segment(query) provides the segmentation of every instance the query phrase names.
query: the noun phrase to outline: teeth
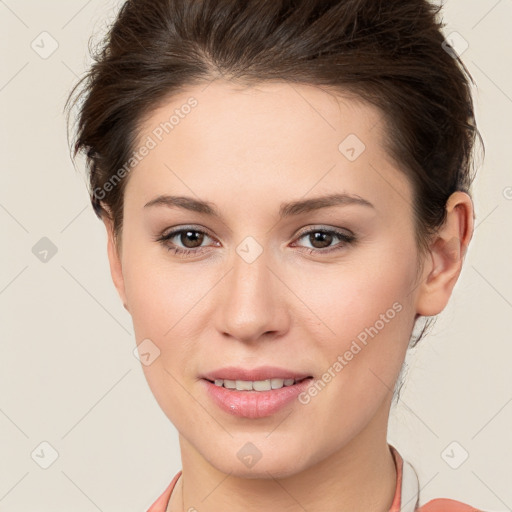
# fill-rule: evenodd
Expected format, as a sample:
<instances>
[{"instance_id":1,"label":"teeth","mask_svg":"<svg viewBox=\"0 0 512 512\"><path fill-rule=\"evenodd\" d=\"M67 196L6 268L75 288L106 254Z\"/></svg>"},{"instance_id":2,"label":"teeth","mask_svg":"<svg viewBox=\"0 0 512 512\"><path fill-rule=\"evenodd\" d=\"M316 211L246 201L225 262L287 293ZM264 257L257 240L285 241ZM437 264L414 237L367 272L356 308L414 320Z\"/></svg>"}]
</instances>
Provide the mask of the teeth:
<instances>
[{"instance_id":1,"label":"teeth","mask_svg":"<svg viewBox=\"0 0 512 512\"><path fill-rule=\"evenodd\" d=\"M285 386L290 386L296 383L295 379L287 379L274 378L260 381L227 380L219 379L215 379L214 384L217 386L240 391L268 391L272 389L279 389Z\"/></svg>"},{"instance_id":2,"label":"teeth","mask_svg":"<svg viewBox=\"0 0 512 512\"><path fill-rule=\"evenodd\" d=\"M239 391L251 391L253 388L253 383L250 381L248 381L236 380L236 389Z\"/></svg>"},{"instance_id":3,"label":"teeth","mask_svg":"<svg viewBox=\"0 0 512 512\"><path fill-rule=\"evenodd\" d=\"M275 379L271 379L271 385L272 389L278 389L282 387L283 387L284 381L284 379L274 378Z\"/></svg>"},{"instance_id":4,"label":"teeth","mask_svg":"<svg viewBox=\"0 0 512 512\"><path fill-rule=\"evenodd\" d=\"M271 381L272 380L269 379L262 381L256 381L252 382L252 386L251 386L254 391L268 391L272 389L271 386Z\"/></svg>"},{"instance_id":5,"label":"teeth","mask_svg":"<svg viewBox=\"0 0 512 512\"><path fill-rule=\"evenodd\" d=\"M236 389L236 381L230 380L224 380L224 387L230 389Z\"/></svg>"}]
</instances>

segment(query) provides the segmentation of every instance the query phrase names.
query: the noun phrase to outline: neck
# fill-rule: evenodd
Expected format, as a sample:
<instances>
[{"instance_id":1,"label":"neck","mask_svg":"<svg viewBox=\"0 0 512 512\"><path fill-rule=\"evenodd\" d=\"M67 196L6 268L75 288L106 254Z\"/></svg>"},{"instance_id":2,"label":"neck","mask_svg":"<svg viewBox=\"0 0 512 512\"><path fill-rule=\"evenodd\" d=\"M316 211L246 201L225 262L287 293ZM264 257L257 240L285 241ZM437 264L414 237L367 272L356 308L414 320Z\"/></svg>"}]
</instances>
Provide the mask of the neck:
<instances>
[{"instance_id":1,"label":"neck","mask_svg":"<svg viewBox=\"0 0 512 512\"><path fill-rule=\"evenodd\" d=\"M220 472L210 464L180 435L183 471L169 502L168 512L179 512L199 510L203 512L233 512L243 510L247 512L265 511L270 512L302 512L306 510L321 510L325 512L389 512L394 496L396 487L396 469L393 456L386 439L387 428L378 428L379 422L371 424L343 447L326 458L302 471L286 478L274 478L269 475L269 479L241 478Z\"/></svg>"}]
</instances>

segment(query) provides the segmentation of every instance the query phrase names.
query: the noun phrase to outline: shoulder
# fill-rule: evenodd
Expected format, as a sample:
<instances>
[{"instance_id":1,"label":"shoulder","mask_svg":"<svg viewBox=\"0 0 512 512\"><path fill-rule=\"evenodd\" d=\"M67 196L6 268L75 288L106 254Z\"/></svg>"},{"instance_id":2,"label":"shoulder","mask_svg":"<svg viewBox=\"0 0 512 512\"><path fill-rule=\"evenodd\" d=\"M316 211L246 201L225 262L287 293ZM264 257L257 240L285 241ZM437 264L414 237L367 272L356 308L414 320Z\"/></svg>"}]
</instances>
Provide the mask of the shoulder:
<instances>
[{"instance_id":1,"label":"shoulder","mask_svg":"<svg viewBox=\"0 0 512 512\"><path fill-rule=\"evenodd\" d=\"M458 501L442 498L444 499L435 499L430 501L418 509L418 512L483 512L481 510L464 503Z\"/></svg>"}]
</instances>

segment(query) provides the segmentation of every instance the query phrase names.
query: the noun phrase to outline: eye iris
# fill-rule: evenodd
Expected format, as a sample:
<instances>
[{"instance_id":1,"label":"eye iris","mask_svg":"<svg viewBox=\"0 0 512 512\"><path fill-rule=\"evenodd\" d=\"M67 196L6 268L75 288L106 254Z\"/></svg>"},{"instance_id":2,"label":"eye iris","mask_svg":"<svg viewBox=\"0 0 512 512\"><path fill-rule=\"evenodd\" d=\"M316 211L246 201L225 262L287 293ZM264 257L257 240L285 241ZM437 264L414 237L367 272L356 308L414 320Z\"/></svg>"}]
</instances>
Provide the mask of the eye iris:
<instances>
[{"instance_id":1,"label":"eye iris","mask_svg":"<svg viewBox=\"0 0 512 512\"><path fill-rule=\"evenodd\" d=\"M312 244L315 248L321 248L328 247L332 242L332 238L333 238L331 234L326 232L317 232L319 231L310 234L310 240ZM315 246L316 242L320 242L320 247Z\"/></svg>"},{"instance_id":2,"label":"eye iris","mask_svg":"<svg viewBox=\"0 0 512 512\"><path fill-rule=\"evenodd\" d=\"M202 242L204 238L204 234L201 233L196 231L192 231L188 230L189 231L183 231L180 236L180 241L185 247L190 248L194 248L200 246L201 246ZM186 237L189 237L193 239L193 244L192 246L186 245L188 244L183 241L187 239ZM200 236L195 236L195 235L199 235Z\"/></svg>"}]
</instances>

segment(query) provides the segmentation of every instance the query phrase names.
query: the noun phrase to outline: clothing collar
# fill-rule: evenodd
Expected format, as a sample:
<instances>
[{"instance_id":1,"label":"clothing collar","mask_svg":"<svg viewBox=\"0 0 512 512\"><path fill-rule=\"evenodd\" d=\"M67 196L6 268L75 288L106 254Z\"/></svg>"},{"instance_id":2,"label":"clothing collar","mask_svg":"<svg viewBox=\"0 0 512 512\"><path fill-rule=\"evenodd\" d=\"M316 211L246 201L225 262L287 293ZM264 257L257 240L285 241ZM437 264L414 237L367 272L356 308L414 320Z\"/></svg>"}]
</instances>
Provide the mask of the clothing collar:
<instances>
[{"instance_id":1,"label":"clothing collar","mask_svg":"<svg viewBox=\"0 0 512 512\"><path fill-rule=\"evenodd\" d=\"M395 498L389 512L415 512L419 506L419 480L416 472L411 464L403 459L394 446L389 445L394 458L397 471L397 486Z\"/></svg>"}]
</instances>

